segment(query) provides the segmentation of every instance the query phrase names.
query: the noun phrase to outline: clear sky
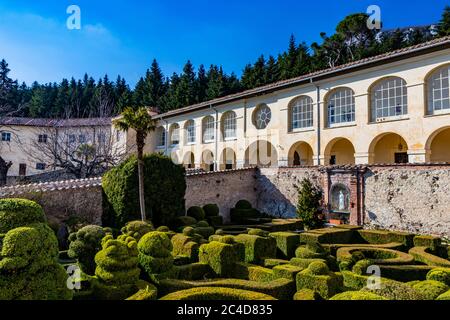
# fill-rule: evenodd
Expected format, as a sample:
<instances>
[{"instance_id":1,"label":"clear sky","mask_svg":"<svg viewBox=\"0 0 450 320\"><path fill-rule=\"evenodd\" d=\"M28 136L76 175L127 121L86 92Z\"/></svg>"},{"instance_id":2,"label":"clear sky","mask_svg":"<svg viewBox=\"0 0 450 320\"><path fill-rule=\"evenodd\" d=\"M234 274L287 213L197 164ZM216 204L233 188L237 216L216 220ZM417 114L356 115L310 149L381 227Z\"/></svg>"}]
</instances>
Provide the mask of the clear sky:
<instances>
[{"instance_id":1,"label":"clear sky","mask_svg":"<svg viewBox=\"0 0 450 320\"><path fill-rule=\"evenodd\" d=\"M85 72L97 78L106 73L114 80L119 73L132 85L143 75L153 58L157 59L166 75L181 71L185 62L190 59L196 67L201 63L222 65L227 73L236 72L239 76L246 63L255 61L260 54L275 55L286 49L290 34L294 34L298 41L304 41L308 44L320 40L320 32L332 33L337 23L348 14L366 11L368 6L374 4L380 6L384 28L390 28L437 23L448 0L410 1L374 0L320 0L312 1L290 0L209 0L170 1L134 0L0 0L0 59L5 57L12 70L11 75L20 81L58 82L64 77L81 78ZM74 4L81 8L81 30L70 30L66 27L67 7Z\"/></svg>"}]
</instances>

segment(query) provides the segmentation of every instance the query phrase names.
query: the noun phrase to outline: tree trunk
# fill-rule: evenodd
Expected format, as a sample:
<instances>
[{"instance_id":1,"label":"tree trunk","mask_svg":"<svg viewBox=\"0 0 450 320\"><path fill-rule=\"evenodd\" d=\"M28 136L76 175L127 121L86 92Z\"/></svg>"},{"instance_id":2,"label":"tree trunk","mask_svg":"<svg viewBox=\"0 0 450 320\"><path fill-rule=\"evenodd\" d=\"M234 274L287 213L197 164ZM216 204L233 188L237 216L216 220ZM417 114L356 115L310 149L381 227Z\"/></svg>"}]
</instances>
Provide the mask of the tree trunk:
<instances>
[{"instance_id":1,"label":"tree trunk","mask_svg":"<svg viewBox=\"0 0 450 320\"><path fill-rule=\"evenodd\" d=\"M138 169L139 191L139 196L140 206L141 216L142 222L146 220L145 200L144 185L144 170L143 155L144 139L139 135L141 134L137 133L137 140L138 162Z\"/></svg>"},{"instance_id":2,"label":"tree trunk","mask_svg":"<svg viewBox=\"0 0 450 320\"><path fill-rule=\"evenodd\" d=\"M0 159L0 186L2 186L6 185L7 179L7 174L9 169L12 165L12 162L6 162L1 156Z\"/></svg>"}]
</instances>

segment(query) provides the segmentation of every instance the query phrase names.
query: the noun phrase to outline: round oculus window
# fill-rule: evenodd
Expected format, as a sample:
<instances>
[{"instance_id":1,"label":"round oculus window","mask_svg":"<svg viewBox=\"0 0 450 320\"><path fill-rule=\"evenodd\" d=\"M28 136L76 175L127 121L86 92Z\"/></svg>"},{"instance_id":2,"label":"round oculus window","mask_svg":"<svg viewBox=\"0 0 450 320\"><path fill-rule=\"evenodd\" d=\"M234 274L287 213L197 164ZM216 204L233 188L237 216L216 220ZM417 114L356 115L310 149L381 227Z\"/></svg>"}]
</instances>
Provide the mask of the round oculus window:
<instances>
[{"instance_id":1,"label":"round oculus window","mask_svg":"<svg viewBox=\"0 0 450 320\"><path fill-rule=\"evenodd\" d=\"M254 121L254 125L255 125L257 129L264 129L267 127L271 120L271 112L270 108L266 105L261 105L263 106L258 107L256 111L255 110Z\"/></svg>"}]
</instances>

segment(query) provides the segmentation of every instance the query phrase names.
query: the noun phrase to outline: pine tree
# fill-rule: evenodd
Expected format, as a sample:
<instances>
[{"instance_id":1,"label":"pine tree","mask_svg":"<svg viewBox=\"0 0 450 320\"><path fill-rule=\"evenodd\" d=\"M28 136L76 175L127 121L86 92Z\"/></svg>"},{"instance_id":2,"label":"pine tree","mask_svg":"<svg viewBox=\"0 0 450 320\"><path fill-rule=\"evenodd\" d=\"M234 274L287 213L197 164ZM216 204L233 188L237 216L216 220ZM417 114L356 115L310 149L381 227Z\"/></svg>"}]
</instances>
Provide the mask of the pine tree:
<instances>
[{"instance_id":1,"label":"pine tree","mask_svg":"<svg viewBox=\"0 0 450 320\"><path fill-rule=\"evenodd\" d=\"M183 72L180 78L180 81L177 87L176 92L177 104L180 107L185 107L194 104L196 100L196 94L195 90L196 86L196 78L194 68L191 62L188 60L183 69Z\"/></svg>"},{"instance_id":2,"label":"pine tree","mask_svg":"<svg viewBox=\"0 0 450 320\"><path fill-rule=\"evenodd\" d=\"M446 6L442 15L442 17L439 23L438 28L438 35L441 36L445 36L450 35L450 6Z\"/></svg>"},{"instance_id":3,"label":"pine tree","mask_svg":"<svg viewBox=\"0 0 450 320\"><path fill-rule=\"evenodd\" d=\"M322 191L312 184L310 180L305 178L301 183L301 185L298 191L299 193L297 207L297 215L303 222L305 229L313 229L321 227L323 225L323 221L320 217L321 209L322 195Z\"/></svg>"},{"instance_id":4,"label":"pine tree","mask_svg":"<svg viewBox=\"0 0 450 320\"><path fill-rule=\"evenodd\" d=\"M0 62L0 112L7 113L13 109L14 99L13 92L17 86L17 82L12 80L8 75L10 70L6 61L3 58Z\"/></svg>"},{"instance_id":5,"label":"pine tree","mask_svg":"<svg viewBox=\"0 0 450 320\"><path fill-rule=\"evenodd\" d=\"M280 77L278 62L276 60L273 56L270 56L268 60L265 68L264 83L266 84L273 83L279 81Z\"/></svg>"},{"instance_id":6,"label":"pine tree","mask_svg":"<svg viewBox=\"0 0 450 320\"><path fill-rule=\"evenodd\" d=\"M196 84L196 102L199 103L205 101L207 97L208 79L207 74L206 76L206 71L203 64L202 63L199 67L197 75Z\"/></svg>"}]
</instances>

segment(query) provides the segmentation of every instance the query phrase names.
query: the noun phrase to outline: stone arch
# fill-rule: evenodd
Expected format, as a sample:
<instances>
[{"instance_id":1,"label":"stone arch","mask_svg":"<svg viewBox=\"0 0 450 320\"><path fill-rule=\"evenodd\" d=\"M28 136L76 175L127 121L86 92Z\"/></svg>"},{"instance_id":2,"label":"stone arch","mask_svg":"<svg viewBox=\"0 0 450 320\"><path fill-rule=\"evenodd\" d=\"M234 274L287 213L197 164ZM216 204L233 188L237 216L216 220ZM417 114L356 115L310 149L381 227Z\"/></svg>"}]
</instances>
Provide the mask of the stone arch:
<instances>
[{"instance_id":1,"label":"stone arch","mask_svg":"<svg viewBox=\"0 0 450 320\"><path fill-rule=\"evenodd\" d=\"M336 165L355 164L355 149L352 143L349 139L342 137L337 137L330 141L327 145L324 152L325 160L325 165Z\"/></svg>"},{"instance_id":2,"label":"stone arch","mask_svg":"<svg viewBox=\"0 0 450 320\"><path fill-rule=\"evenodd\" d=\"M183 162L183 166L188 169L194 169L195 167L195 156L193 152L189 151L184 155Z\"/></svg>"},{"instance_id":3,"label":"stone arch","mask_svg":"<svg viewBox=\"0 0 450 320\"><path fill-rule=\"evenodd\" d=\"M384 163L388 164L399 163L408 163L408 145L405 139L399 134L392 132L387 132L381 134L374 138L369 146L369 164L380 164Z\"/></svg>"},{"instance_id":4,"label":"stone arch","mask_svg":"<svg viewBox=\"0 0 450 320\"><path fill-rule=\"evenodd\" d=\"M214 157L213 152L207 149L202 152L200 165L201 169L205 170L206 171L214 171Z\"/></svg>"},{"instance_id":5,"label":"stone arch","mask_svg":"<svg viewBox=\"0 0 450 320\"><path fill-rule=\"evenodd\" d=\"M278 166L278 154L274 146L269 142L265 140L257 140L248 146L245 152L245 166Z\"/></svg>"},{"instance_id":6,"label":"stone arch","mask_svg":"<svg viewBox=\"0 0 450 320\"><path fill-rule=\"evenodd\" d=\"M290 166L309 165L313 165L313 150L311 146L306 142L302 141L297 141L299 142L294 143L291 147L288 154L288 165Z\"/></svg>"},{"instance_id":7,"label":"stone arch","mask_svg":"<svg viewBox=\"0 0 450 320\"><path fill-rule=\"evenodd\" d=\"M222 152L220 160L220 170L228 170L235 169L236 167L236 154L234 150L230 148L225 148Z\"/></svg>"},{"instance_id":8,"label":"stone arch","mask_svg":"<svg viewBox=\"0 0 450 320\"><path fill-rule=\"evenodd\" d=\"M450 162L450 126L446 126L437 130L431 134L426 143L426 148L429 159L426 161L435 162Z\"/></svg>"}]
</instances>

